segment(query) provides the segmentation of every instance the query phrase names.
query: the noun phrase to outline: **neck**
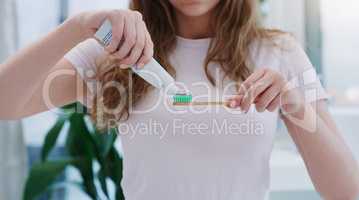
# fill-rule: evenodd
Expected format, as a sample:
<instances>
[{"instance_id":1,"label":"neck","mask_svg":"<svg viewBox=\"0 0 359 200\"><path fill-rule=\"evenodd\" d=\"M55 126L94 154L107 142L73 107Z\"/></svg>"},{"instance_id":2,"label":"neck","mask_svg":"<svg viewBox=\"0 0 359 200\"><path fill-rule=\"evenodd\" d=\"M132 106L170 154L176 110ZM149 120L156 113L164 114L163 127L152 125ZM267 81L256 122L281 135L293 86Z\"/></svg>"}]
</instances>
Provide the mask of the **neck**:
<instances>
[{"instance_id":1,"label":"neck","mask_svg":"<svg viewBox=\"0 0 359 200\"><path fill-rule=\"evenodd\" d=\"M208 38L213 36L213 32L211 31L210 22L210 17L211 19L210 13L205 14L205 15L193 17L191 16L186 16L181 13L176 13L176 14L178 29L178 33L177 34L182 37L190 39L195 39Z\"/></svg>"}]
</instances>

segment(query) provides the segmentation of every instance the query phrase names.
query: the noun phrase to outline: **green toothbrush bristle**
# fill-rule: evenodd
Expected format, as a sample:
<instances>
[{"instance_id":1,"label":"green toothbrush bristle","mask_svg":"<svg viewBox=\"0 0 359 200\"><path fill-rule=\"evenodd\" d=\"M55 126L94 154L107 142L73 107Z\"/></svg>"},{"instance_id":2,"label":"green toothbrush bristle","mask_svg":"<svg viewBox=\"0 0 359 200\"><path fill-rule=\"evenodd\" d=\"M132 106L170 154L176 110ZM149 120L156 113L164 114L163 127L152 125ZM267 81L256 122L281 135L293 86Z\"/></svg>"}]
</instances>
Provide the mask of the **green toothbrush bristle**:
<instances>
[{"instance_id":1,"label":"green toothbrush bristle","mask_svg":"<svg viewBox=\"0 0 359 200\"><path fill-rule=\"evenodd\" d=\"M191 103L192 101L192 95L184 95L180 94L182 95L177 94L179 95L175 95L174 94L173 99L175 103Z\"/></svg>"}]
</instances>

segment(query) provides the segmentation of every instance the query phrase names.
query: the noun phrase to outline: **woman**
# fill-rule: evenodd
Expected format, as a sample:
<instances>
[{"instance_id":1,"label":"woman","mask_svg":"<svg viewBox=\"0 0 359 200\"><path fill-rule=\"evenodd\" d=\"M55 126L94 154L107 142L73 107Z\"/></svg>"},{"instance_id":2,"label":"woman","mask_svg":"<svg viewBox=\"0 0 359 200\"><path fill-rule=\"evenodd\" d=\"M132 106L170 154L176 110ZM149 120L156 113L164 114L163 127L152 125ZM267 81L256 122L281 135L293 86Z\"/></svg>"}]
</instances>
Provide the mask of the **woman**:
<instances>
[{"instance_id":1,"label":"woman","mask_svg":"<svg viewBox=\"0 0 359 200\"><path fill-rule=\"evenodd\" d=\"M93 118L98 125L110 126L112 121L118 124L124 152L124 175L122 183L127 199L265 199L269 187L269 162L277 120L280 115L286 125L304 160L317 191L326 199L355 199L359 193L359 172L357 164L343 140L326 108L325 100L327 96L318 80L313 77L313 69L302 49L291 37L277 31L262 30L256 23L255 0L195 0L166 0L146 1L134 0L131 7L138 12L120 10L85 13L70 19L45 38L28 48L21 51L0 67L0 88L4 95L1 99L1 118L16 119L70 103L78 100L93 108ZM197 100L228 100L227 105L232 108L240 107L241 112L223 107L175 108L165 103L166 95L155 90L125 67L136 64L140 67L147 63L152 55L170 72L176 75L176 80L189 89ZM86 40L92 36L105 18L109 18L113 26L113 40L110 46L104 49L94 39ZM83 88L75 84L79 75L89 88L83 93L75 94ZM306 84L308 71L311 77L309 90L296 80L303 79ZM42 92L44 84L49 90L50 108ZM107 83L119 83L119 87L108 87ZM119 104L121 109L116 110Z\"/></svg>"}]
</instances>

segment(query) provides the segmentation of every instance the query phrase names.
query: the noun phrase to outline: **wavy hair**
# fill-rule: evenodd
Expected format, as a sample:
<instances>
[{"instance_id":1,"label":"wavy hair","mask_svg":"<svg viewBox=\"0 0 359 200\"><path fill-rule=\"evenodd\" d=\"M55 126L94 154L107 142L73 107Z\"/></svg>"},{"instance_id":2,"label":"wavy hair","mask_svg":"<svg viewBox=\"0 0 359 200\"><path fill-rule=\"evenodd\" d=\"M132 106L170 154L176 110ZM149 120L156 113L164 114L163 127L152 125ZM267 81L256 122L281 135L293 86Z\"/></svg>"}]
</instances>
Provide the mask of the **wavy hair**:
<instances>
[{"instance_id":1,"label":"wavy hair","mask_svg":"<svg viewBox=\"0 0 359 200\"><path fill-rule=\"evenodd\" d=\"M250 45L254 40L270 39L279 34L281 31L263 29L259 26L258 21L257 4L256 0L224 0L219 2L211 19L211 26L214 32L207 55L204 66L205 73L210 82L215 86L215 81L209 70L209 64L213 62L219 64L225 75L234 81L240 82L246 79L252 71L253 67L249 59L250 55ZM97 94L97 98L94 98L92 113L92 117L98 127L112 126L124 119L128 119L131 107L136 105L138 101L145 97L150 85L129 70L124 70L114 66L111 70L97 77L102 85L101 92ZM174 9L168 0L131 0L130 8L141 13L149 31L154 45L154 58L171 74L175 76L175 70L168 59L169 55L176 46L176 40L177 26L175 18ZM115 63L105 59L105 61L98 64L99 68L105 68L109 65L116 65ZM115 82L121 84L122 92L114 87L105 87L107 83ZM114 113L103 112L108 108L112 109L116 107L121 107Z\"/></svg>"}]
</instances>

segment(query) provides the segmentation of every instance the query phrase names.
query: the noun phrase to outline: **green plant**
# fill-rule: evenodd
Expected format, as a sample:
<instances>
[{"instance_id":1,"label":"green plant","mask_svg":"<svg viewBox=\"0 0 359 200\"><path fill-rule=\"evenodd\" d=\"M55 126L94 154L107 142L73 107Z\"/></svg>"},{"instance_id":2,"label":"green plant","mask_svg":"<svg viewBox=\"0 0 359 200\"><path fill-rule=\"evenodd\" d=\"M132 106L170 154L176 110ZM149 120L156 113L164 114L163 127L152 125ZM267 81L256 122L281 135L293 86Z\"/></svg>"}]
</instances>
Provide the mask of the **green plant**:
<instances>
[{"instance_id":1,"label":"green plant","mask_svg":"<svg viewBox=\"0 0 359 200\"><path fill-rule=\"evenodd\" d=\"M117 133L115 129L108 130L105 134L100 132L89 122L87 115L78 112L74 112L74 108L79 108L86 110L80 104L73 104L62 109L62 113L55 124L48 133L43 144L41 155L41 161L32 167L27 180L23 196L24 200L36 199L37 197L45 192L50 192L54 185L55 180L67 167L72 166L80 173L82 180L78 185L91 199L99 199L99 192L102 191L108 199L113 198L117 200L123 200L124 198L120 184L122 177L122 159L114 144L117 137ZM52 149L53 149L60 134L68 123L65 150L66 148L66 156L59 160L50 160L49 155ZM108 180L111 180L116 189L115 197L110 197L108 190ZM94 168L96 162L99 166L99 170L95 171ZM98 180L100 187L97 187L95 183Z\"/></svg>"}]
</instances>

